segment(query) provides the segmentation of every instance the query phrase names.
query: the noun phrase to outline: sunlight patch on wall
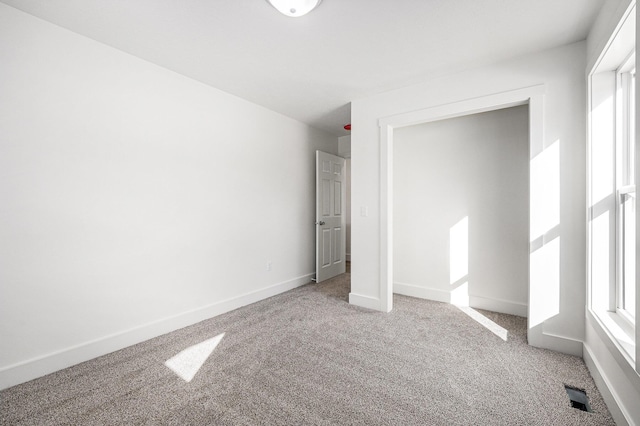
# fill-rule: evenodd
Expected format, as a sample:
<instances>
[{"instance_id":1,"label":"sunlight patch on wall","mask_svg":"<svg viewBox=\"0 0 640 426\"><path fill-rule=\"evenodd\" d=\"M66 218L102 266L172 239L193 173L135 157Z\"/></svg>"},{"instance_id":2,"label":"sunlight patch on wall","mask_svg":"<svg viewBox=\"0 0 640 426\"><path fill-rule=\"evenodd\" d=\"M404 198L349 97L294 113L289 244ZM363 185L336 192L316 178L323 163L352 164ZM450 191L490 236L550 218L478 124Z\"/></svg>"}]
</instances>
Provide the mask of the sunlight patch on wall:
<instances>
[{"instance_id":1,"label":"sunlight patch on wall","mask_svg":"<svg viewBox=\"0 0 640 426\"><path fill-rule=\"evenodd\" d=\"M190 382L195 376L199 370L213 352L224 336L224 333L183 350L173 357L167 360L164 364L186 382Z\"/></svg>"},{"instance_id":2,"label":"sunlight patch on wall","mask_svg":"<svg viewBox=\"0 0 640 426\"><path fill-rule=\"evenodd\" d=\"M530 259L529 296L529 328L533 328L560 313L560 179L560 140L557 140L530 161Z\"/></svg>"},{"instance_id":3,"label":"sunlight patch on wall","mask_svg":"<svg viewBox=\"0 0 640 426\"><path fill-rule=\"evenodd\" d=\"M611 277L611 272L610 267L614 251L612 244L613 239L610 230L609 212L605 212L596 218L592 220L591 267L591 281L593 284L591 287L591 305L592 309L604 311L609 310L609 293Z\"/></svg>"},{"instance_id":4,"label":"sunlight patch on wall","mask_svg":"<svg viewBox=\"0 0 640 426\"><path fill-rule=\"evenodd\" d=\"M556 141L531 160L530 173L531 174L530 201L531 241L535 240L557 226L560 222L560 159L559 140Z\"/></svg>"},{"instance_id":5,"label":"sunlight patch on wall","mask_svg":"<svg viewBox=\"0 0 640 426\"><path fill-rule=\"evenodd\" d=\"M450 244L449 248L450 278L450 284L454 284L463 278L468 275L468 252L469 248L468 237L468 216L466 216L456 224L450 228Z\"/></svg>"},{"instance_id":6,"label":"sunlight patch on wall","mask_svg":"<svg viewBox=\"0 0 640 426\"><path fill-rule=\"evenodd\" d=\"M614 104L614 100L612 94L607 94L592 111L592 122L595 124L591 126L592 137L591 138L591 202L593 206L614 192L614 177L615 153Z\"/></svg>"},{"instance_id":7,"label":"sunlight patch on wall","mask_svg":"<svg viewBox=\"0 0 640 426\"><path fill-rule=\"evenodd\" d=\"M530 296L529 329L538 325L560 313L560 264L559 260L560 252L560 238L558 237L532 253L530 259Z\"/></svg>"},{"instance_id":8,"label":"sunlight patch on wall","mask_svg":"<svg viewBox=\"0 0 640 426\"><path fill-rule=\"evenodd\" d=\"M464 282L450 292L450 303L459 306L469 306L469 299L468 282Z\"/></svg>"}]
</instances>

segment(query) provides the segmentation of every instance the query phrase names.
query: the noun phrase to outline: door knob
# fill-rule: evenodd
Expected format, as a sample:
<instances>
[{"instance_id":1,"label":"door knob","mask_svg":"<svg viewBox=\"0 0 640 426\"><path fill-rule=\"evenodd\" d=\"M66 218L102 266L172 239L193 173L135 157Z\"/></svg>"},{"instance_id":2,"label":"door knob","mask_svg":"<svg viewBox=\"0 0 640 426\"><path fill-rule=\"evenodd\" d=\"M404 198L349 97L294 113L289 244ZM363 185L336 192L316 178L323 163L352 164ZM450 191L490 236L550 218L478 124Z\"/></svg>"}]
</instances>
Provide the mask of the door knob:
<instances>
[{"instance_id":1,"label":"door knob","mask_svg":"<svg viewBox=\"0 0 640 426\"><path fill-rule=\"evenodd\" d=\"M318 221L320 222L316 222L316 224L321 225L321 226L326 224L325 223L324 221Z\"/></svg>"}]
</instances>

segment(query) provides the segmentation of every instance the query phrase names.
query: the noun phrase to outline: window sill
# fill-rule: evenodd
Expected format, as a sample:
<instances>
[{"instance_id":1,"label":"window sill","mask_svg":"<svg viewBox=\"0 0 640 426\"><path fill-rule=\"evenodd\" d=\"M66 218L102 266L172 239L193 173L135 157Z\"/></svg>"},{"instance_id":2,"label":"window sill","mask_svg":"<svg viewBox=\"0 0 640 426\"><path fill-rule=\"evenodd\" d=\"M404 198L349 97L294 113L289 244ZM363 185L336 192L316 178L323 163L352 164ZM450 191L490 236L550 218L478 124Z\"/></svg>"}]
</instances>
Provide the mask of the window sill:
<instances>
[{"instance_id":1,"label":"window sill","mask_svg":"<svg viewBox=\"0 0 640 426\"><path fill-rule=\"evenodd\" d=\"M635 368L635 356L636 352L635 331L632 325L624 318L619 314L615 312L605 311L599 311L589 310L593 315L596 320L623 357L634 370Z\"/></svg>"}]
</instances>

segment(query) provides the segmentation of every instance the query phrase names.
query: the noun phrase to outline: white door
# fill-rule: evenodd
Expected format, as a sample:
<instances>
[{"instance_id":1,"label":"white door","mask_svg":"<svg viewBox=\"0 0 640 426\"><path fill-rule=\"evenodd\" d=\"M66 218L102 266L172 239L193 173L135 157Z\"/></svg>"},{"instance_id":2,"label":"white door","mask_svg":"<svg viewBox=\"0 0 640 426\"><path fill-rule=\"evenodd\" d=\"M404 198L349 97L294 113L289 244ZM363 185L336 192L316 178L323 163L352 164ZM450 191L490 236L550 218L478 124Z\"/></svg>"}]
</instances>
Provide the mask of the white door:
<instances>
[{"instance_id":1,"label":"white door","mask_svg":"<svg viewBox=\"0 0 640 426\"><path fill-rule=\"evenodd\" d=\"M345 159L340 157L316 150L316 281L320 282L345 272L346 219L345 204L346 200L345 181Z\"/></svg>"}]
</instances>

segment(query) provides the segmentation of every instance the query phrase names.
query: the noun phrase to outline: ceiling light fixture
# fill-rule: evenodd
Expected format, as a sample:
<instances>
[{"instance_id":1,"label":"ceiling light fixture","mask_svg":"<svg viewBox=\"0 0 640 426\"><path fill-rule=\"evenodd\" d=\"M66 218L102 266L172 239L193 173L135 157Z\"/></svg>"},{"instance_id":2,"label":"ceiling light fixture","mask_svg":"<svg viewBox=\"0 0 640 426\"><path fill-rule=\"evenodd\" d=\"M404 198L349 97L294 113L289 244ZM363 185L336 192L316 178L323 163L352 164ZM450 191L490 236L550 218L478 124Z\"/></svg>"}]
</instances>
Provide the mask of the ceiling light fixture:
<instances>
[{"instance_id":1,"label":"ceiling light fixture","mask_svg":"<svg viewBox=\"0 0 640 426\"><path fill-rule=\"evenodd\" d=\"M283 14L289 17L299 17L304 15L310 12L320 4L322 0L267 0L273 7Z\"/></svg>"}]
</instances>

